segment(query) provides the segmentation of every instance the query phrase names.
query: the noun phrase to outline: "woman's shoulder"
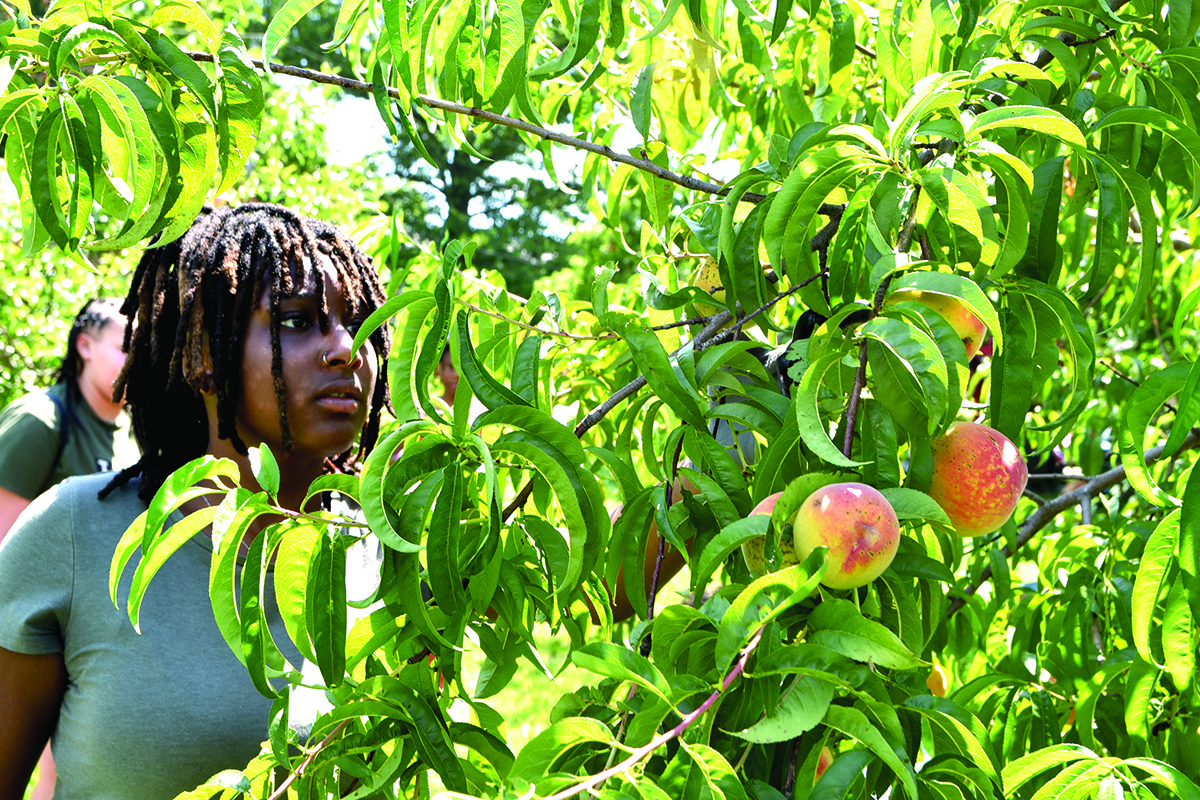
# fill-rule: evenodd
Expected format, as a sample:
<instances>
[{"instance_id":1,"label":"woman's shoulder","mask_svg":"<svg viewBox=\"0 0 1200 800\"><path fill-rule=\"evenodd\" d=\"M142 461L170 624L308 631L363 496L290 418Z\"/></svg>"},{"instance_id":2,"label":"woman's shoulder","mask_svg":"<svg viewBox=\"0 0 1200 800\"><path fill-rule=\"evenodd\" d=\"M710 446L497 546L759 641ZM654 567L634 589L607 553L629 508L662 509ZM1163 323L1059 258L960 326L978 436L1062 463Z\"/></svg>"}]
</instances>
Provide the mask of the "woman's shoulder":
<instances>
[{"instance_id":1,"label":"woman's shoulder","mask_svg":"<svg viewBox=\"0 0 1200 800\"><path fill-rule=\"evenodd\" d=\"M49 428L56 427L56 422L59 412L59 404L63 401L65 389L64 384L56 384L50 388L31 391L15 399L0 411L0 427L28 423L34 421Z\"/></svg>"},{"instance_id":2,"label":"woman's shoulder","mask_svg":"<svg viewBox=\"0 0 1200 800\"><path fill-rule=\"evenodd\" d=\"M123 521L127 525L147 508L138 496L138 482L136 478L125 484L114 488L103 500L98 496L108 486L115 476L114 472L104 472L67 478L38 497L27 511L31 520L40 524L55 523L68 523L75 529L83 528L108 527L117 521Z\"/></svg>"}]
</instances>

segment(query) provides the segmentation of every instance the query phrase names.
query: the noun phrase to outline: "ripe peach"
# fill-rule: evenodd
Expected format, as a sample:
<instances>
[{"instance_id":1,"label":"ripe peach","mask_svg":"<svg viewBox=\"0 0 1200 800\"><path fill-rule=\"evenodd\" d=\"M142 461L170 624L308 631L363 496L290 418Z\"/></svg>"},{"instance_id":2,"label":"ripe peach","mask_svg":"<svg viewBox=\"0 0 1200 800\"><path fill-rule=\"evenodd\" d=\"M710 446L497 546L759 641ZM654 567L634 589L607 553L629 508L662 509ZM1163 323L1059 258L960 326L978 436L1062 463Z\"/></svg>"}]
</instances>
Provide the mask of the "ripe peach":
<instances>
[{"instance_id":1,"label":"ripe peach","mask_svg":"<svg viewBox=\"0 0 1200 800\"><path fill-rule=\"evenodd\" d=\"M796 556L801 562L818 547L823 545L829 547L828 568L821 583L836 590L861 587L878 577L892 562L899 546L899 523L893 507L876 489L862 483L848 482L827 485L813 492L798 509L793 521Z\"/></svg>"},{"instance_id":2,"label":"ripe peach","mask_svg":"<svg viewBox=\"0 0 1200 800\"><path fill-rule=\"evenodd\" d=\"M956 298L950 295L918 290L903 290L893 294L888 301L915 301L923 304L943 317L961 338L969 360L977 353L988 331L982 321Z\"/></svg>"},{"instance_id":3,"label":"ripe peach","mask_svg":"<svg viewBox=\"0 0 1200 800\"><path fill-rule=\"evenodd\" d=\"M742 552L748 568L753 575L758 576L763 574L765 569L765 555L766 535L753 538L742 544ZM782 566L786 567L798 563L791 534L781 534L778 539L778 544ZM770 515L773 511L783 492L778 492L766 497L750 512L751 516L759 514Z\"/></svg>"},{"instance_id":4,"label":"ripe peach","mask_svg":"<svg viewBox=\"0 0 1200 800\"><path fill-rule=\"evenodd\" d=\"M722 308L698 302L693 305L697 316L711 316L722 310L725 300L725 293L717 261L710 256L704 259L694 276L690 285L701 289L710 295Z\"/></svg>"},{"instance_id":5,"label":"ripe peach","mask_svg":"<svg viewBox=\"0 0 1200 800\"><path fill-rule=\"evenodd\" d=\"M1024 460L1015 445L1006 437L994 429L978 423L960 422L932 442L933 470L929 493L946 513L960 536L970 537L993 532L1001 527L1011 516L1026 486L1028 471Z\"/></svg>"},{"instance_id":6,"label":"ripe peach","mask_svg":"<svg viewBox=\"0 0 1200 800\"><path fill-rule=\"evenodd\" d=\"M926 679L926 685L932 695L945 698L949 682L949 675L943 666L935 663Z\"/></svg>"},{"instance_id":7,"label":"ripe peach","mask_svg":"<svg viewBox=\"0 0 1200 800\"><path fill-rule=\"evenodd\" d=\"M814 784L823 774L833 762L833 754L829 747L825 745L822 749L819 756L814 775Z\"/></svg>"}]
</instances>

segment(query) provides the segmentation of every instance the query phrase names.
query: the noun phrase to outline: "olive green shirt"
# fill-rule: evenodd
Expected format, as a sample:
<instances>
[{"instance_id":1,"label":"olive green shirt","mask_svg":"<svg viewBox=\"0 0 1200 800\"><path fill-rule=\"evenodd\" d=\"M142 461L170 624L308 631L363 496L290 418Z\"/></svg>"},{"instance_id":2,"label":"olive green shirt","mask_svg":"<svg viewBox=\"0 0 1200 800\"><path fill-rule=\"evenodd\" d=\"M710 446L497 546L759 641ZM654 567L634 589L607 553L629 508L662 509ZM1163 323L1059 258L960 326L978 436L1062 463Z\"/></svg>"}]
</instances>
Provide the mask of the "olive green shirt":
<instances>
[{"instance_id":1,"label":"olive green shirt","mask_svg":"<svg viewBox=\"0 0 1200 800\"><path fill-rule=\"evenodd\" d=\"M0 487L30 501L67 477L124 468L138 461L138 450L130 434L127 416L123 412L117 424L99 418L85 400L79 396L71 405L74 421L65 419L63 412L67 407L67 385L59 382L45 391L33 392L16 400L0 412ZM66 443L57 459L64 429L66 433Z\"/></svg>"}]
</instances>

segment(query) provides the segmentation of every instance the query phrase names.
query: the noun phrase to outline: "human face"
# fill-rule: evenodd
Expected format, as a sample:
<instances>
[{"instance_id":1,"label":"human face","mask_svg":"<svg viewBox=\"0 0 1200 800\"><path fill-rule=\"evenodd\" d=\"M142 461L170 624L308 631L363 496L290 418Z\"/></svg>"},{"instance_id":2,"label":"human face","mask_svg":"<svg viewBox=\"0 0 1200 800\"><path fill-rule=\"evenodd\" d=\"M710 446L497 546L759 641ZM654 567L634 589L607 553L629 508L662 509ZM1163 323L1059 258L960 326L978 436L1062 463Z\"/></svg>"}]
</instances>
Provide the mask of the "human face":
<instances>
[{"instance_id":1,"label":"human face","mask_svg":"<svg viewBox=\"0 0 1200 800\"><path fill-rule=\"evenodd\" d=\"M114 415L121 404L112 401L113 386L124 364L126 356L122 348L125 329L125 320L116 318L107 320L100 328L79 332L76 344L82 367L78 377L81 391L101 417L108 417L110 409Z\"/></svg>"},{"instance_id":2,"label":"human face","mask_svg":"<svg viewBox=\"0 0 1200 800\"><path fill-rule=\"evenodd\" d=\"M458 374L453 365L450 352L444 353L437 366L436 370L436 374L443 384L444 389L443 396L449 403L453 403L459 379Z\"/></svg>"},{"instance_id":3,"label":"human face","mask_svg":"<svg viewBox=\"0 0 1200 800\"><path fill-rule=\"evenodd\" d=\"M351 346L362 319L353 316L331 265L322 258L329 323L327 331L320 330L319 315L320 304L311 275L297 295L280 301L280 340L288 425L293 438L292 451L284 451L273 375L268 297L265 292L256 309L251 313L244 341L241 396L237 422L239 434L248 447L266 443L278 459L320 464L324 459L350 449L366 420L377 374L377 356L369 342L351 357Z\"/></svg>"}]
</instances>

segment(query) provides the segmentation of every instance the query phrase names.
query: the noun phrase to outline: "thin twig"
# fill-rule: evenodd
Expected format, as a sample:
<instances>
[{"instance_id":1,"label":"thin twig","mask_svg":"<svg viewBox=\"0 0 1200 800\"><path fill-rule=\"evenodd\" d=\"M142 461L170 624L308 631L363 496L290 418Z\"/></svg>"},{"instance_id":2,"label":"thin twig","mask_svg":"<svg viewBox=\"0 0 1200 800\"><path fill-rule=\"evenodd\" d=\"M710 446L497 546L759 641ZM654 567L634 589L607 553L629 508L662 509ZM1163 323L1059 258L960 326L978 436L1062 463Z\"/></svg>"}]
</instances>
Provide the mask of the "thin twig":
<instances>
[{"instance_id":1,"label":"thin twig","mask_svg":"<svg viewBox=\"0 0 1200 800\"><path fill-rule=\"evenodd\" d=\"M630 166L687 189L722 196L728 193L730 187L678 174L666 169L649 160L622 153L604 145L507 116L418 93L412 98L413 102L428 108L481 120L522 131L553 142L600 155L609 160ZM269 72L302 78L312 82L370 94L373 90L374 84L305 68L271 62ZM209 52L183 51L186 56L197 62L211 62L215 59ZM757 203L766 198L763 194L748 192L741 197L744 201ZM387 87L386 92L391 99L402 100L401 94L396 88ZM262 60L251 58L250 63L259 70L268 71Z\"/></svg>"},{"instance_id":2,"label":"thin twig","mask_svg":"<svg viewBox=\"0 0 1200 800\"><path fill-rule=\"evenodd\" d=\"M562 800L590 790L610 777L626 772L644 758L672 739L680 735L715 704L717 700L742 673L749 657L761 640L762 632L761 627L741 652L738 660L734 667L722 682L721 686L693 711L683 716L681 722L671 730L657 737L645 745L634 750L624 761L605 770L568 789L550 796L545 800Z\"/></svg>"},{"instance_id":3,"label":"thin twig","mask_svg":"<svg viewBox=\"0 0 1200 800\"><path fill-rule=\"evenodd\" d=\"M1020 526L1013 547L1004 547L1003 558L1009 558L1032 539L1035 534L1047 525L1062 512L1069 508L1090 501L1093 497L1126 479L1126 470L1123 464L1090 479L1083 486L1047 501L1033 512ZM964 590L965 595L973 595L986 582L992 578L993 570L989 564L982 572L979 579ZM1175 454L1200 446L1200 431L1192 430ZM1145 463L1150 464L1161 458L1165 447L1159 446L1145 451ZM953 600L948 609L947 616L951 616L966 604L965 598L959 597Z\"/></svg>"},{"instance_id":4,"label":"thin twig","mask_svg":"<svg viewBox=\"0 0 1200 800\"><path fill-rule=\"evenodd\" d=\"M301 762L269 797L268 800L275 800L286 795L288 787L295 781L312 762L321 751L352 721L348 718L339 722L322 741L309 751Z\"/></svg>"},{"instance_id":5,"label":"thin twig","mask_svg":"<svg viewBox=\"0 0 1200 800\"><path fill-rule=\"evenodd\" d=\"M489 311L460 299L455 299L458 303L478 313L501 320L513 325L539 334L579 341L590 341L609 340L619 338L614 334L605 334L597 336L580 335L557 331L548 330L516 320L498 313Z\"/></svg>"}]
</instances>

